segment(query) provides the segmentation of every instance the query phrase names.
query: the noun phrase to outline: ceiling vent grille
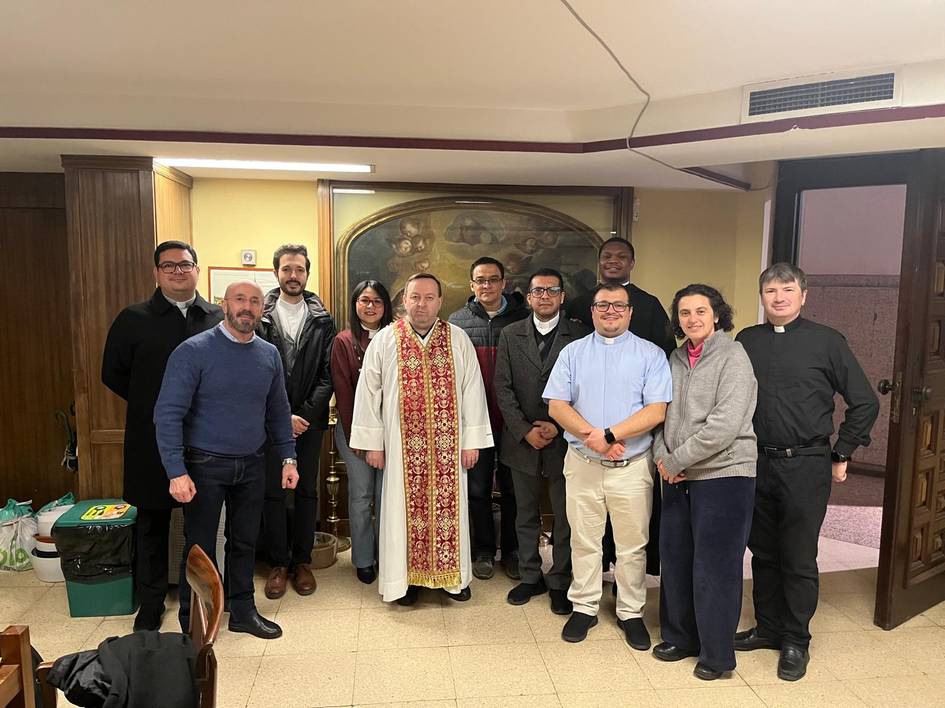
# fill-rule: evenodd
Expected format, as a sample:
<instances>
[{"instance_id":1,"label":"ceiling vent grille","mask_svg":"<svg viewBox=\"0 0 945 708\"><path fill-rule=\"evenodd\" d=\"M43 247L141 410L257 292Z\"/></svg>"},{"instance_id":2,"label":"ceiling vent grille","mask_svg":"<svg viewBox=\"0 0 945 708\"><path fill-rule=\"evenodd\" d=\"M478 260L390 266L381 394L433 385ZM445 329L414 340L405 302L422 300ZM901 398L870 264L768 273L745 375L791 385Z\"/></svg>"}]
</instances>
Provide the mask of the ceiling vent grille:
<instances>
[{"instance_id":1,"label":"ceiling vent grille","mask_svg":"<svg viewBox=\"0 0 945 708\"><path fill-rule=\"evenodd\" d=\"M822 80L800 83L797 79L747 87L743 93L742 122L768 120L772 117L800 116L861 109L888 107L898 105L900 92L895 73L889 70L865 75L834 76Z\"/></svg>"}]
</instances>

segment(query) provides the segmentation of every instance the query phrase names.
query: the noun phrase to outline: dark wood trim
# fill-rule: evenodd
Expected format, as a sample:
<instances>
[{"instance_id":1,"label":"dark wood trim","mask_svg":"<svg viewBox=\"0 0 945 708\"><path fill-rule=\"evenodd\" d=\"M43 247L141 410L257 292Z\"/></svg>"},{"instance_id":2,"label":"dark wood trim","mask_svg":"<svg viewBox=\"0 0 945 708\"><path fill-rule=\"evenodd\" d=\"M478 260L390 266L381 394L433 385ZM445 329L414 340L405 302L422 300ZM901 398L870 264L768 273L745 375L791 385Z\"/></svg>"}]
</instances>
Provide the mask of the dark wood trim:
<instances>
[{"instance_id":1,"label":"dark wood trim","mask_svg":"<svg viewBox=\"0 0 945 708\"><path fill-rule=\"evenodd\" d=\"M632 187L627 187L621 189L614 201L614 207L613 230L616 236L632 242L632 219L634 196L634 191Z\"/></svg>"},{"instance_id":2,"label":"dark wood trim","mask_svg":"<svg viewBox=\"0 0 945 708\"><path fill-rule=\"evenodd\" d=\"M173 167L167 166L157 162L152 162L152 168L153 172L180 184L188 189L192 189L193 185L193 178L189 175Z\"/></svg>"},{"instance_id":3,"label":"dark wood trim","mask_svg":"<svg viewBox=\"0 0 945 708\"><path fill-rule=\"evenodd\" d=\"M92 430L90 437L92 444L124 444L124 429L100 429L98 430Z\"/></svg>"},{"instance_id":4,"label":"dark wood trim","mask_svg":"<svg viewBox=\"0 0 945 708\"><path fill-rule=\"evenodd\" d=\"M744 191L749 191L753 186L749 183L707 168L697 167L688 167L686 168L679 168L682 172L714 182L738 189Z\"/></svg>"},{"instance_id":5,"label":"dark wood trim","mask_svg":"<svg viewBox=\"0 0 945 708\"><path fill-rule=\"evenodd\" d=\"M153 171L154 167L153 157L131 156L80 155L61 155L61 163L64 169L85 169L131 171Z\"/></svg>"},{"instance_id":6,"label":"dark wood trim","mask_svg":"<svg viewBox=\"0 0 945 708\"><path fill-rule=\"evenodd\" d=\"M38 173L0 172L0 208L65 209L65 181L62 173Z\"/></svg>"},{"instance_id":7,"label":"dark wood trim","mask_svg":"<svg viewBox=\"0 0 945 708\"><path fill-rule=\"evenodd\" d=\"M303 134L102 128L57 127L46 126L0 126L0 138L117 140L175 142L380 148L581 154L726 139L786 132L797 129L818 129L945 117L945 103L931 105L885 108L786 118L633 137L628 141L625 137L585 142L501 140Z\"/></svg>"}]
</instances>

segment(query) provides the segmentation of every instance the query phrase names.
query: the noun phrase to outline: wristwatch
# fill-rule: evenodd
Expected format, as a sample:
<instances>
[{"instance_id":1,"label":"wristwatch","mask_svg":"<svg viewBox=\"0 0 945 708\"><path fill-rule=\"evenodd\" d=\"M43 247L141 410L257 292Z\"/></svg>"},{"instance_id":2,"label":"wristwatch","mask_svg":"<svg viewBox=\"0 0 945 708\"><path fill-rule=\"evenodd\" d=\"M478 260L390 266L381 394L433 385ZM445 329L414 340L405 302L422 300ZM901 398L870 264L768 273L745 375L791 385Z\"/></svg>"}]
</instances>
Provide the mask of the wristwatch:
<instances>
[{"instance_id":1,"label":"wristwatch","mask_svg":"<svg viewBox=\"0 0 945 708\"><path fill-rule=\"evenodd\" d=\"M282 466L291 465L297 466L297 459L295 458L284 458L282 461Z\"/></svg>"},{"instance_id":2,"label":"wristwatch","mask_svg":"<svg viewBox=\"0 0 945 708\"><path fill-rule=\"evenodd\" d=\"M604 438L607 443L611 445L616 442L616 438L610 428L604 428Z\"/></svg>"},{"instance_id":3,"label":"wristwatch","mask_svg":"<svg viewBox=\"0 0 945 708\"><path fill-rule=\"evenodd\" d=\"M840 463L847 462L851 459L850 456L844 455L834 450L831 453L831 459L833 463Z\"/></svg>"}]
</instances>

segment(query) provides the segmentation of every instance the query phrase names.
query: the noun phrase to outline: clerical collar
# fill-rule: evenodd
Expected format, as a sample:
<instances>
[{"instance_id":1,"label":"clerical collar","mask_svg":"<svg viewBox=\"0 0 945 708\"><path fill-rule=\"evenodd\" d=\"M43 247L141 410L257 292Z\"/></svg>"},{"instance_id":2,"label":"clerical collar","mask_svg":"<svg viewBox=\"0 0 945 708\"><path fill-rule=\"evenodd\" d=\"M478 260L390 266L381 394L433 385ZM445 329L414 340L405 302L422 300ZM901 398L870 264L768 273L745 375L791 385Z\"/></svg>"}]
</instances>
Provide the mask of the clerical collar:
<instances>
[{"instance_id":1,"label":"clerical collar","mask_svg":"<svg viewBox=\"0 0 945 708\"><path fill-rule=\"evenodd\" d=\"M630 334L629 330L616 337L609 337L602 335L595 331L594 336L596 341L606 345L611 345L624 342L629 338Z\"/></svg>"},{"instance_id":2,"label":"clerical collar","mask_svg":"<svg viewBox=\"0 0 945 708\"><path fill-rule=\"evenodd\" d=\"M769 322L769 325L775 333L784 334L782 333L790 332L798 327L802 323L803 319L799 316L793 320L784 325L775 325Z\"/></svg>"},{"instance_id":3,"label":"clerical collar","mask_svg":"<svg viewBox=\"0 0 945 708\"><path fill-rule=\"evenodd\" d=\"M188 308L195 302L196 298L196 291L194 294L189 300L185 301L177 301L169 297L162 291L162 294L167 301L171 304L179 308L185 316Z\"/></svg>"},{"instance_id":4,"label":"clerical collar","mask_svg":"<svg viewBox=\"0 0 945 708\"><path fill-rule=\"evenodd\" d=\"M533 320L536 330L543 335L547 335L557 327L560 319L560 310L552 319L546 322L541 321L537 316L533 314Z\"/></svg>"},{"instance_id":5,"label":"clerical collar","mask_svg":"<svg viewBox=\"0 0 945 708\"><path fill-rule=\"evenodd\" d=\"M362 323L362 329L367 335L369 340L375 336L379 330L378 328L371 329L363 326Z\"/></svg>"},{"instance_id":6,"label":"clerical collar","mask_svg":"<svg viewBox=\"0 0 945 708\"><path fill-rule=\"evenodd\" d=\"M236 343L241 344L248 344L252 342L256 337L255 331L252 336L248 341L242 341L238 339L229 331L225 325L225 323L221 321L218 326L226 337L230 340Z\"/></svg>"}]
</instances>

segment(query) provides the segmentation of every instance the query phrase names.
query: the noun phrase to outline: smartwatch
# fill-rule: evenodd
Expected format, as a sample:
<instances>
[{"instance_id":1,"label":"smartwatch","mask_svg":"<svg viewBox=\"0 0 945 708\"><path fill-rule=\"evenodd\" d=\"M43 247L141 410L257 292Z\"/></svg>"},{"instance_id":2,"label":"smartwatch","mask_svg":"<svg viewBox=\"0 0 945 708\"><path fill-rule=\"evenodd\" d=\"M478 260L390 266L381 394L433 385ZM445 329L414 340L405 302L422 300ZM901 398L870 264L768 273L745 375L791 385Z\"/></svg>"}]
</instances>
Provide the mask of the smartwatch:
<instances>
[{"instance_id":1,"label":"smartwatch","mask_svg":"<svg viewBox=\"0 0 945 708\"><path fill-rule=\"evenodd\" d=\"M611 445L616 442L616 438L609 427L604 429L604 438L607 443Z\"/></svg>"},{"instance_id":2,"label":"smartwatch","mask_svg":"<svg viewBox=\"0 0 945 708\"><path fill-rule=\"evenodd\" d=\"M282 461L282 465L283 467L287 465L293 465L297 466L297 459L295 458L284 458Z\"/></svg>"},{"instance_id":3,"label":"smartwatch","mask_svg":"<svg viewBox=\"0 0 945 708\"><path fill-rule=\"evenodd\" d=\"M831 459L833 463L839 463L848 462L851 458L838 452L834 450L831 453Z\"/></svg>"}]
</instances>

